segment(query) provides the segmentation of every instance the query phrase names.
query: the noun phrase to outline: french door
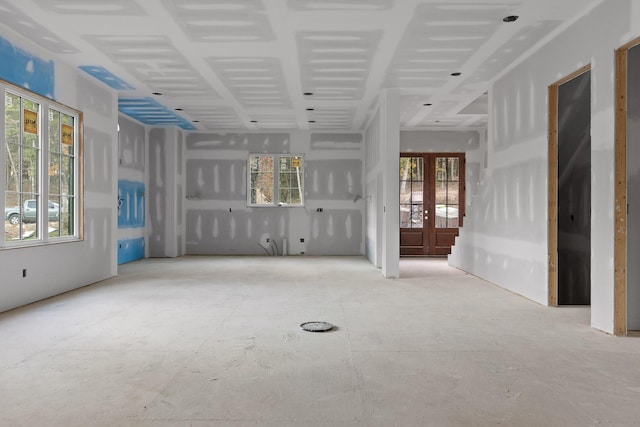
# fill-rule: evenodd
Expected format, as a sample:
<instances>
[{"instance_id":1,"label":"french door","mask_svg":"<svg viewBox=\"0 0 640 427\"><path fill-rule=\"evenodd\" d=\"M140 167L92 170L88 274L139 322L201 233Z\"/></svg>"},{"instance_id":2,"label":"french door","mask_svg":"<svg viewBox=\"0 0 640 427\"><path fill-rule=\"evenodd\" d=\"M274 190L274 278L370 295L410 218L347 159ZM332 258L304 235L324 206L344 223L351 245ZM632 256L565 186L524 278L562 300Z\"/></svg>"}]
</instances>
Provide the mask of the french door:
<instances>
[{"instance_id":1,"label":"french door","mask_svg":"<svg viewBox=\"0 0 640 427\"><path fill-rule=\"evenodd\" d=\"M450 254L464 216L465 168L465 160L464 153L401 153L400 162L400 256L440 256Z\"/></svg>"}]
</instances>

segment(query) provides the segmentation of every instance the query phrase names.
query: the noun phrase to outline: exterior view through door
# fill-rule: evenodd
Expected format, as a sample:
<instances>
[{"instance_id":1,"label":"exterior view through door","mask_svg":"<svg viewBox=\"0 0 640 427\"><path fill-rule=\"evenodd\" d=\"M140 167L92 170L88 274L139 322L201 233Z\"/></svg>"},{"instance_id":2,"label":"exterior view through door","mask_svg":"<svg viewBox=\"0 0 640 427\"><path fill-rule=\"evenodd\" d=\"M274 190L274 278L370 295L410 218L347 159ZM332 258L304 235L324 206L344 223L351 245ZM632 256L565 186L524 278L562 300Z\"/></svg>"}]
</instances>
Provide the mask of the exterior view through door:
<instances>
[{"instance_id":1,"label":"exterior view through door","mask_svg":"<svg viewBox=\"0 0 640 427\"><path fill-rule=\"evenodd\" d=\"M465 178L465 160L464 153L401 153L400 162L400 256L444 256L450 254L459 228L462 224L464 214Z\"/></svg>"}]
</instances>

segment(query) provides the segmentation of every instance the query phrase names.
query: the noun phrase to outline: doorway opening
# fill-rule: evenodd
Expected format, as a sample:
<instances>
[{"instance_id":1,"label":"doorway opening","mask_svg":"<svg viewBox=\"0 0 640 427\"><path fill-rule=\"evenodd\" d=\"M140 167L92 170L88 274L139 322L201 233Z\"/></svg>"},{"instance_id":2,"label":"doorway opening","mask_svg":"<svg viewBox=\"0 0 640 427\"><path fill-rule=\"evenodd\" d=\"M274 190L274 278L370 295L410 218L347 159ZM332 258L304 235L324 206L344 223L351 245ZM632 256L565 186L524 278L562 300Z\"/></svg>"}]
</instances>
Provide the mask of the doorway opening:
<instances>
[{"instance_id":1,"label":"doorway opening","mask_svg":"<svg viewBox=\"0 0 640 427\"><path fill-rule=\"evenodd\" d=\"M590 305L591 297L591 89L591 79L590 66L586 66L549 87L549 245L549 305Z\"/></svg>"},{"instance_id":2,"label":"doorway opening","mask_svg":"<svg viewBox=\"0 0 640 427\"><path fill-rule=\"evenodd\" d=\"M400 256L447 256L450 252L463 221L465 204L465 153L401 153L400 162Z\"/></svg>"},{"instance_id":3,"label":"doorway opening","mask_svg":"<svg viewBox=\"0 0 640 427\"><path fill-rule=\"evenodd\" d=\"M616 50L616 97L615 158L615 198L614 263L614 335L636 335L640 329L640 263L636 262L640 256L640 165L637 160L640 156L640 82L637 77L640 72L640 37Z\"/></svg>"}]
</instances>

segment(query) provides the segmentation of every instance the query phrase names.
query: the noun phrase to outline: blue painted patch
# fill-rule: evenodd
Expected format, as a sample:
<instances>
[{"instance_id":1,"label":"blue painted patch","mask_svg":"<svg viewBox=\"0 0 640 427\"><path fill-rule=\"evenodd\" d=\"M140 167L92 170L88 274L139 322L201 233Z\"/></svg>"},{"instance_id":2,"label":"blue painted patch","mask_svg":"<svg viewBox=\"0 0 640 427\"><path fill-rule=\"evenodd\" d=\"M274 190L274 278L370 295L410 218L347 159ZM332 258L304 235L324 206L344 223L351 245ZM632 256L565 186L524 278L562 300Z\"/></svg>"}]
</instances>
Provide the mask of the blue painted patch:
<instances>
[{"instance_id":1,"label":"blue painted patch","mask_svg":"<svg viewBox=\"0 0 640 427\"><path fill-rule=\"evenodd\" d=\"M79 66L79 68L102 82L108 85L114 89L124 91L135 90L135 88L103 67L99 66Z\"/></svg>"},{"instance_id":2,"label":"blue painted patch","mask_svg":"<svg viewBox=\"0 0 640 427\"><path fill-rule=\"evenodd\" d=\"M145 258L145 243L144 238L137 238L135 239L130 239L118 240L118 265Z\"/></svg>"},{"instance_id":3,"label":"blue painted patch","mask_svg":"<svg viewBox=\"0 0 640 427\"><path fill-rule=\"evenodd\" d=\"M144 183L125 180L118 180L118 229L131 228L141 228L145 226L145 187Z\"/></svg>"},{"instance_id":4,"label":"blue painted patch","mask_svg":"<svg viewBox=\"0 0 640 427\"><path fill-rule=\"evenodd\" d=\"M55 84L54 73L54 62L43 60L15 46L4 38L0 37L0 78L1 78L17 86L22 87L47 98L54 99L54 88Z\"/></svg>"},{"instance_id":5,"label":"blue painted patch","mask_svg":"<svg viewBox=\"0 0 640 427\"><path fill-rule=\"evenodd\" d=\"M174 125L186 130L195 130L196 128L191 122L178 115L172 110L164 106L153 99L149 98L119 98L119 111L135 119L144 124L157 126Z\"/></svg>"}]
</instances>

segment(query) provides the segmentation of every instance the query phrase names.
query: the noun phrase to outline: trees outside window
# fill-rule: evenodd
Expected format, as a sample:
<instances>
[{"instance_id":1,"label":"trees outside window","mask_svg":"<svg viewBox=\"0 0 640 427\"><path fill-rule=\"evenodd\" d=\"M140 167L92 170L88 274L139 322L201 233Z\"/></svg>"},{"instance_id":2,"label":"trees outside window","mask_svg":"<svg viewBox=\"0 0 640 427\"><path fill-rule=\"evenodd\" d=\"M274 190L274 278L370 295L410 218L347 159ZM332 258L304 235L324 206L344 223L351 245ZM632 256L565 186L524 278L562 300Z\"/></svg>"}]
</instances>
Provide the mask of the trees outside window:
<instances>
[{"instance_id":1,"label":"trees outside window","mask_svg":"<svg viewBox=\"0 0 640 427\"><path fill-rule=\"evenodd\" d=\"M249 157L248 206L303 206L304 196L304 182L303 159L300 155L279 154L275 155L256 154Z\"/></svg>"},{"instance_id":2,"label":"trees outside window","mask_svg":"<svg viewBox=\"0 0 640 427\"><path fill-rule=\"evenodd\" d=\"M5 100L2 110L4 114L4 149L5 155L3 179L5 192L4 203L5 213L4 246L17 245L38 242L43 243L56 241L65 238L78 238L78 179L79 128L80 113L26 91L20 90L0 81Z\"/></svg>"}]
</instances>

